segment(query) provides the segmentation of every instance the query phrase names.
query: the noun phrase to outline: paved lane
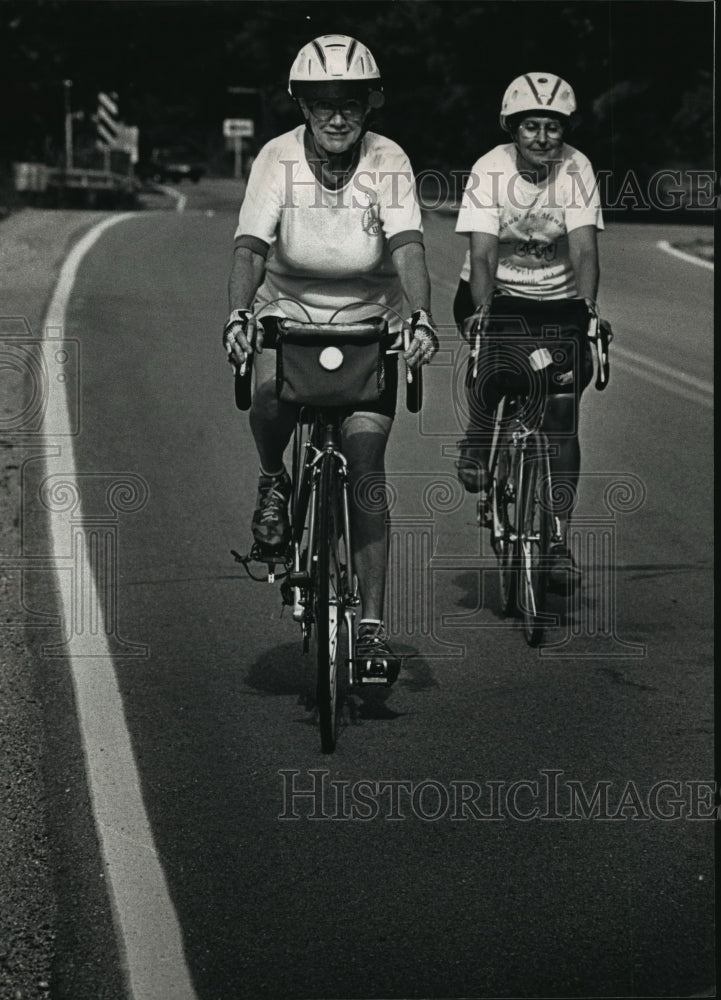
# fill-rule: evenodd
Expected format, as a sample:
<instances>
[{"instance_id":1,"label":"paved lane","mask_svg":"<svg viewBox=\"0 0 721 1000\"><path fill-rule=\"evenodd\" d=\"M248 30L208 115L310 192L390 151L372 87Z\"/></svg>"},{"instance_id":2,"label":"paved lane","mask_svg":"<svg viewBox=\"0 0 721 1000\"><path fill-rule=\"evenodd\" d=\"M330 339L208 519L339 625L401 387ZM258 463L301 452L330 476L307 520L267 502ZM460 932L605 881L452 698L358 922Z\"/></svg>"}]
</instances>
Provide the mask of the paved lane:
<instances>
[{"instance_id":1,"label":"paved lane","mask_svg":"<svg viewBox=\"0 0 721 1000\"><path fill-rule=\"evenodd\" d=\"M116 663L151 823L185 938L189 965L201 998L564 995L692 995L712 983L712 826L701 818L666 821L649 816L647 793L662 778L682 783L671 790L703 813L703 790L687 784L712 774L709 574L710 412L625 370L604 395L590 392L583 425L586 472L581 509L585 534L613 535L618 571L593 565L588 569L578 636L565 621L560 648L541 657L498 614L494 573L481 574L472 503L453 491L451 459L442 451L459 433L449 398L457 362L452 338L429 381L429 405L420 422L402 413L389 460L391 482L400 490L392 531L398 553L391 584L400 647L414 653L389 699L370 708L360 706L332 759L319 755L314 721L303 703L308 673L291 620L279 618L278 591L241 578L227 551L245 545L255 490L255 458L242 416L235 411L220 344L233 217L228 211L194 211L192 195L186 212L141 216L106 234L82 269L71 306L68 334L82 339L82 428L77 443L78 471L94 474L85 484L86 517L97 475L133 472L149 484L148 506L120 519L118 620L122 641L148 644L148 658L118 657ZM620 226L603 251L610 312L620 343L670 365L678 357L666 302L671 273L687 327L689 375L708 377L710 278L671 258L649 261L645 232ZM451 234L451 219L435 216L428 224L438 319L446 320L463 247ZM643 502L635 512L604 507L603 489L618 478ZM615 629L601 641L588 631L610 586L615 594ZM579 799L607 788L606 819L583 819ZM568 780L578 781L574 822L552 817L570 811ZM424 544L435 554L431 572L423 562ZM316 799L283 795L314 788ZM668 786L656 811L670 810Z\"/></svg>"}]
</instances>

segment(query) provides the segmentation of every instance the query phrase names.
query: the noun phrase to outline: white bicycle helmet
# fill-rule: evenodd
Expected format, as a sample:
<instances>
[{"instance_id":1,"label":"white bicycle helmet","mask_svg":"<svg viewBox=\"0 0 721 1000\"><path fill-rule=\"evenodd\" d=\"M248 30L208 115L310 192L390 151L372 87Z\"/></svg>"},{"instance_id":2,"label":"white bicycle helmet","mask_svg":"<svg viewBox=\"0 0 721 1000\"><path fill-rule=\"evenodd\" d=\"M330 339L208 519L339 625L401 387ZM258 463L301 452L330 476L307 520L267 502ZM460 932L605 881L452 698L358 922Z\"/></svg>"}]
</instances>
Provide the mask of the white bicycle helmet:
<instances>
[{"instance_id":1,"label":"white bicycle helmet","mask_svg":"<svg viewBox=\"0 0 721 1000\"><path fill-rule=\"evenodd\" d=\"M288 91L293 98L321 96L331 92L337 93L346 90L365 94L371 107L381 107L383 100L380 71L369 49L355 39L345 35L331 34L318 37L301 48L291 68L289 79Z\"/></svg>"},{"instance_id":2,"label":"white bicycle helmet","mask_svg":"<svg viewBox=\"0 0 721 1000\"><path fill-rule=\"evenodd\" d=\"M503 97L500 118L501 127L510 132L507 122L508 118L519 113L532 113L553 112L570 119L576 110L576 101L574 91L568 83L558 76L548 73L527 73L515 79L508 87Z\"/></svg>"}]
</instances>

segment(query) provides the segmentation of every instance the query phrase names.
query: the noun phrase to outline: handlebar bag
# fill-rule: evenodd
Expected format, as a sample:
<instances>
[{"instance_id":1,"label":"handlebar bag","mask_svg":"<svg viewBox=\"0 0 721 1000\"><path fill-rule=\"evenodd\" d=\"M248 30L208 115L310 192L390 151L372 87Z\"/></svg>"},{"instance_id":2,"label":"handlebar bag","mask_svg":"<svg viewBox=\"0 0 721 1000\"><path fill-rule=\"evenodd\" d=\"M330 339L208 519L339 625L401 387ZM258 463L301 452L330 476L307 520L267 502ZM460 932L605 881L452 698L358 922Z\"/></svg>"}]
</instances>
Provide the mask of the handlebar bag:
<instances>
[{"instance_id":1,"label":"handlebar bag","mask_svg":"<svg viewBox=\"0 0 721 1000\"><path fill-rule=\"evenodd\" d=\"M351 324L346 324L341 332L326 330L322 332L302 330L290 324L284 328L280 323L276 344L276 392L279 399L292 404L319 407L356 407L377 402L386 384L385 345L381 326L371 332L365 323L362 330L354 332Z\"/></svg>"}]
</instances>

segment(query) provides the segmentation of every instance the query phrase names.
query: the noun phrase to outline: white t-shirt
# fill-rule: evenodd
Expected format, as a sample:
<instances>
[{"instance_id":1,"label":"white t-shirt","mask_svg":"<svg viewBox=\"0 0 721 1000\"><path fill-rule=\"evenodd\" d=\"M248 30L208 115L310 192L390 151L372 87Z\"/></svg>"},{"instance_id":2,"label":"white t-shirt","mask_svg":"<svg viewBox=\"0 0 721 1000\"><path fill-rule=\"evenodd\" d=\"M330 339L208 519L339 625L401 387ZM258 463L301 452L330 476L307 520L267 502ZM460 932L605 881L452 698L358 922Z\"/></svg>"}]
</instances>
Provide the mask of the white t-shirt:
<instances>
[{"instance_id":1,"label":"white t-shirt","mask_svg":"<svg viewBox=\"0 0 721 1000\"><path fill-rule=\"evenodd\" d=\"M515 144L498 145L476 162L468 179L456 225L457 233L483 232L498 236L499 250L496 287L509 294L540 299L570 298L577 294L569 253L567 234L577 228L591 225L602 231L603 222L596 179L589 161L585 155L567 144L562 146L562 159L543 182L535 184L522 177L518 170ZM470 252L468 250L461 275L462 280L470 280Z\"/></svg>"},{"instance_id":2,"label":"white t-shirt","mask_svg":"<svg viewBox=\"0 0 721 1000\"><path fill-rule=\"evenodd\" d=\"M401 315L403 302L400 283L391 259L391 251L409 242L422 242L422 225L411 165L404 151L390 139L368 131L362 138L358 166L342 188L330 191L317 180L307 160L304 145L304 125L265 144L253 164L235 235L236 243L261 252L269 250L264 281L257 294L255 308L267 307L266 312L306 319L304 312L287 300L303 303L313 321L329 321L338 308L353 303L338 316L339 320L356 320L373 315L386 315L393 330L401 321L393 322L393 313L384 313L385 306Z\"/></svg>"}]
</instances>

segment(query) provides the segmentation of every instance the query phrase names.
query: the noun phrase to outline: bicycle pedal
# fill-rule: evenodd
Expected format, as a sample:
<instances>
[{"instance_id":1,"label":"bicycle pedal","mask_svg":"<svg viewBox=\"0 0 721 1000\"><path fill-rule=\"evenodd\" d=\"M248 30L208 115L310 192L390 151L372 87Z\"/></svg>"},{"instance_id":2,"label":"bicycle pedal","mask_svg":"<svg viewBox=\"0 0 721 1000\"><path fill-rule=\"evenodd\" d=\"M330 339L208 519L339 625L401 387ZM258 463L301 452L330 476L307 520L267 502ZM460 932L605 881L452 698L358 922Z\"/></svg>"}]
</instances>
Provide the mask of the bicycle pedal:
<instances>
[{"instance_id":1,"label":"bicycle pedal","mask_svg":"<svg viewBox=\"0 0 721 1000\"><path fill-rule=\"evenodd\" d=\"M361 686L373 685L378 686L391 686L397 677L400 670L400 662L395 667L383 662L357 659L354 662L354 673L355 683Z\"/></svg>"},{"instance_id":2,"label":"bicycle pedal","mask_svg":"<svg viewBox=\"0 0 721 1000\"><path fill-rule=\"evenodd\" d=\"M258 582L266 581L273 584L276 579L277 565L283 568L287 565L288 557L287 550L268 550L255 543L248 555L242 555L235 550L230 550L236 561L241 564L250 578ZM259 576L251 570L251 563L263 564L266 568L264 576Z\"/></svg>"},{"instance_id":3,"label":"bicycle pedal","mask_svg":"<svg viewBox=\"0 0 721 1000\"><path fill-rule=\"evenodd\" d=\"M388 686L389 680L386 668L382 668L380 672L370 671L357 671L356 683L362 686L371 685L381 685Z\"/></svg>"},{"instance_id":4,"label":"bicycle pedal","mask_svg":"<svg viewBox=\"0 0 721 1000\"><path fill-rule=\"evenodd\" d=\"M258 542L254 542L249 557L253 561L265 563L269 565L285 564L287 557L287 546L272 548L265 546Z\"/></svg>"}]
</instances>

